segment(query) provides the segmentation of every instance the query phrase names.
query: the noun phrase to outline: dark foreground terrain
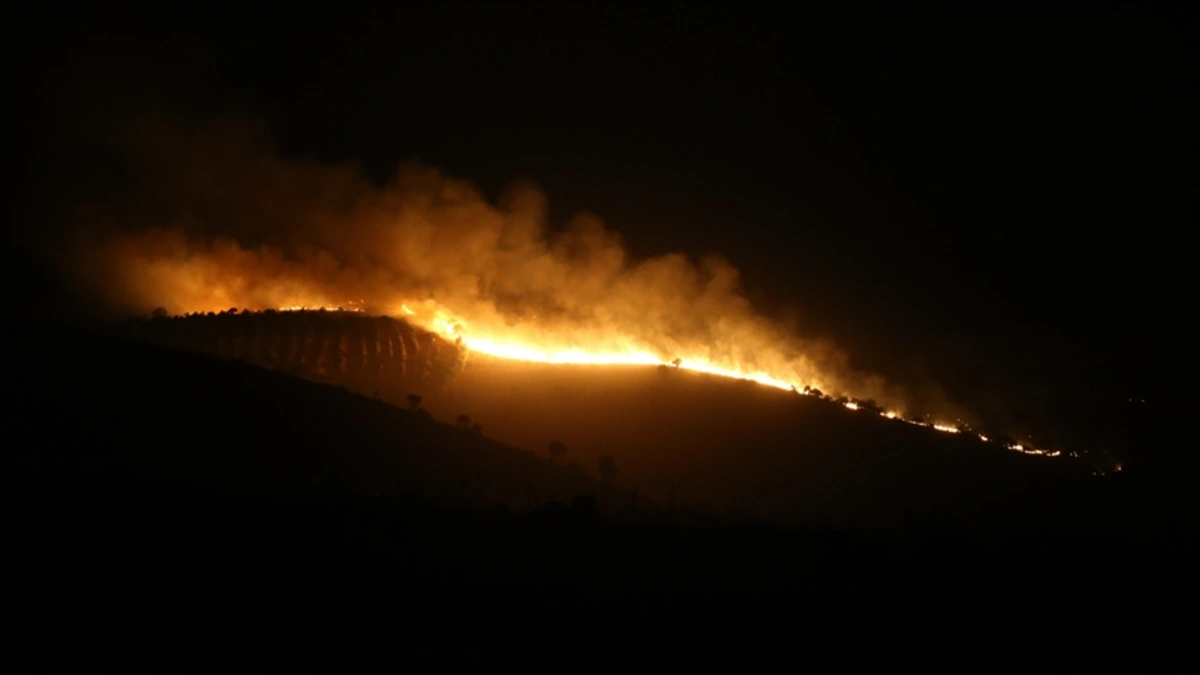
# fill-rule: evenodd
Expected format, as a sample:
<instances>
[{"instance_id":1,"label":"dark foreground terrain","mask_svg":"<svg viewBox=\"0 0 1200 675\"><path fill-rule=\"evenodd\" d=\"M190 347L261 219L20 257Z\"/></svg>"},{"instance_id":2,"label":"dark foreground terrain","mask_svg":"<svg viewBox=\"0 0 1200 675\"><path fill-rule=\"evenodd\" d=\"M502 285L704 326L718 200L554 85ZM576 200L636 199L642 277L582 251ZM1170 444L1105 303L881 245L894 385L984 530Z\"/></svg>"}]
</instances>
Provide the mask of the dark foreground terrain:
<instances>
[{"instance_id":1,"label":"dark foreground terrain","mask_svg":"<svg viewBox=\"0 0 1200 675\"><path fill-rule=\"evenodd\" d=\"M586 473L365 397L233 362L55 329L13 326L6 330L15 359L4 379L6 407L4 557L12 660L51 671L69 663L91 666L145 664L162 670L324 666L457 667L474 664L535 670L707 665L828 669L868 661L900 668L917 659L959 671L1016 662L1037 666L1139 671L1189 654L1197 586L1192 516L1170 486L1142 484L1129 475L1101 490L1082 490L1072 516L958 527L784 524L689 512L639 499Z\"/></svg>"}]
</instances>

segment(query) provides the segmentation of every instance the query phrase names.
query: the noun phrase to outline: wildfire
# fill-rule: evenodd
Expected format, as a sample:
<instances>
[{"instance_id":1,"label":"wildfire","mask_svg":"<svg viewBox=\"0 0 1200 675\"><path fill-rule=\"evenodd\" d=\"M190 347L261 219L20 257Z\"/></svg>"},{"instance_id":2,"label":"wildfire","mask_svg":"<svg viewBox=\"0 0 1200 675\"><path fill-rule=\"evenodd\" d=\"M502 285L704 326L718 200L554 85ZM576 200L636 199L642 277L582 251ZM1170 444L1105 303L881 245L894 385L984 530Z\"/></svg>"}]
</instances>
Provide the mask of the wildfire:
<instances>
[{"instance_id":1,"label":"wildfire","mask_svg":"<svg viewBox=\"0 0 1200 675\"><path fill-rule=\"evenodd\" d=\"M679 357L673 361L669 361L649 351L632 347L617 351L597 350L574 345L545 346L496 337L468 335L463 327L464 321L452 318L444 310L437 310L426 327L454 341L458 341L471 351L500 358L551 364L667 366L734 379L748 380L783 390L794 390L795 385L762 372L750 372L724 367L704 359ZM407 305L400 305L401 311L412 318L418 314Z\"/></svg>"},{"instance_id":2,"label":"wildfire","mask_svg":"<svg viewBox=\"0 0 1200 675\"><path fill-rule=\"evenodd\" d=\"M716 364L706 359L680 356L670 361L648 350L631 347L619 350L594 349L573 344L554 345L508 336L468 334L465 327L467 322L440 308L435 308L427 312L418 312L405 303L398 309L411 320L457 343L474 352L498 358L548 364L659 366L665 366L729 378L750 381L803 395L821 396L820 392L812 393L800 383L792 383L762 372L751 372ZM886 419L897 420L951 434L959 434L962 430L949 424L905 419L897 412L866 408L853 400L842 403L846 409L858 412L871 411ZM1021 444L1003 445L1004 448L1025 454L1055 457L1062 455L1059 451L1042 450ZM979 433L977 438L986 443L993 442L988 436Z\"/></svg>"},{"instance_id":3,"label":"wildfire","mask_svg":"<svg viewBox=\"0 0 1200 675\"><path fill-rule=\"evenodd\" d=\"M252 171L243 171L244 147L260 151L258 135L232 144L221 125L216 144L195 142L185 128L159 131L182 134L171 147L198 149L198 157L179 156L178 171L159 163L144 189L131 190L129 208L89 217L89 221L122 223L122 227L81 233L59 257L65 279L90 292L97 289L115 309L144 311L159 305L186 312L321 311L392 315L452 341L468 351L500 358L542 363L670 367L766 386L836 402L860 417L874 415L953 434L968 428L945 418L909 417L907 410L885 410L869 399L833 398L849 388L862 396L868 388L888 406L900 406L880 377L854 372L838 350L822 341L800 339L779 322L757 313L739 289L738 270L718 255L696 261L681 253L636 259L598 218L582 213L560 230L547 228L544 194L529 186L514 186L500 207L491 204L473 186L426 166L406 166L384 188L343 166L331 169L276 157ZM222 218L196 218L202 222L159 223L159 203L211 203ZM1051 454L995 439L991 443L1030 454ZM151 217L124 222L141 210Z\"/></svg>"},{"instance_id":4,"label":"wildfire","mask_svg":"<svg viewBox=\"0 0 1200 675\"><path fill-rule=\"evenodd\" d=\"M453 315L432 301L421 303L399 304L394 311L413 323L438 334L472 352L503 359L550 364L651 366L669 367L733 379L749 381L802 395L826 398L819 390L797 382L790 382L763 372L744 369L685 354L670 360L648 349L630 345L611 348L566 343L556 344L552 338L522 338L518 332L501 330L490 333L475 330L467 331L468 321ZM958 434L963 430L946 423L905 418L895 410L882 410L870 402L840 399L843 408L860 413L873 413L883 418L932 429L943 433ZM319 304L282 306L275 309L282 312L316 311L365 313L363 301L349 301L338 305ZM997 444L1011 451L1047 457L1059 457L1063 452L1036 448L1026 443L1007 443L985 435L972 432L983 443ZM1078 453L1069 453L1073 457L1079 457Z\"/></svg>"}]
</instances>

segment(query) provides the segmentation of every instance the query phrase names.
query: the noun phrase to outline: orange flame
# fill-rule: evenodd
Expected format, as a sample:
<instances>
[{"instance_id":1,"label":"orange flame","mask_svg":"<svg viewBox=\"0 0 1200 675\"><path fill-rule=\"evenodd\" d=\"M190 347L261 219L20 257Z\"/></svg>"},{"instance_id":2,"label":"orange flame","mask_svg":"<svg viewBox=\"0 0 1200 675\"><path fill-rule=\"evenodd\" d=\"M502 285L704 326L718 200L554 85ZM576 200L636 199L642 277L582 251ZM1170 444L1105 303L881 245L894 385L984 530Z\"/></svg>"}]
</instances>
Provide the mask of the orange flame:
<instances>
[{"instance_id":1,"label":"orange flame","mask_svg":"<svg viewBox=\"0 0 1200 675\"><path fill-rule=\"evenodd\" d=\"M616 348L593 347L572 343L558 343L543 334L531 339L524 339L515 331L498 330L479 334L467 331L468 322L429 302L423 305L432 308L426 312L417 312L405 303L398 307L411 321L462 345L471 351L498 358L550 364L672 366L682 369L734 379L747 380L779 389L805 394L804 383L787 381L763 372L745 370L687 354L669 360L651 350L633 345ZM959 428L941 422L929 423L905 420L896 411L880 411L877 415L892 420L897 420L951 434L961 433ZM1024 454L1057 457L1062 453L1016 444L1004 447ZM850 401L842 404L847 409L858 412L866 410L856 402ZM979 439L986 443L992 442L986 435L978 434Z\"/></svg>"},{"instance_id":2,"label":"orange flame","mask_svg":"<svg viewBox=\"0 0 1200 675\"><path fill-rule=\"evenodd\" d=\"M416 323L453 341L459 341L471 351L500 358L549 364L674 366L682 369L724 377L751 381L783 390L797 389L797 383L788 382L760 371L749 371L716 363L710 360L692 355L680 355L677 363L646 349L631 344L622 347L594 348L572 343L557 344L545 339L540 343L530 340L522 340L511 334L503 336L493 333L480 335L466 332L464 320L453 317L443 309L434 310L432 319L423 319L405 303L399 308Z\"/></svg>"},{"instance_id":3,"label":"orange flame","mask_svg":"<svg viewBox=\"0 0 1200 675\"><path fill-rule=\"evenodd\" d=\"M791 382L766 372L744 368L736 362L721 362L694 354L673 355L673 359L635 341L605 336L592 336L591 340L574 341L524 327L524 332L510 326L501 326L490 331L482 330L431 301L398 304L394 309L409 321L459 344L470 351L503 359L552 364L655 366L666 366L733 379L744 380L803 395L816 395L805 386L822 383ZM857 413L873 412L884 418L933 429L944 433L959 434L961 429L946 423L904 419L899 412L865 408L857 401L845 401L842 406ZM276 311L332 311L366 313L363 301L349 301L342 304L294 304L278 307ZM1028 455L1060 457L1061 451L1036 448L1026 443L1013 443L1001 447ZM981 442L994 443L987 435L976 434Z\"/></svg>"}]
</instances>

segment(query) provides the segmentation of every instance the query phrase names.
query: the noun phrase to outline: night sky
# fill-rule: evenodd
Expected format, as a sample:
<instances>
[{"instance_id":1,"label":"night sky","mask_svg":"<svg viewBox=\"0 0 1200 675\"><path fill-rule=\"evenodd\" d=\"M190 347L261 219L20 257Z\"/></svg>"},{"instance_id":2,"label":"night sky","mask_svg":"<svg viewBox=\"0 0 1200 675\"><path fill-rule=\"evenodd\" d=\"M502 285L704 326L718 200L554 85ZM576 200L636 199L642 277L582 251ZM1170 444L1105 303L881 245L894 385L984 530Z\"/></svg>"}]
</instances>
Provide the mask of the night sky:
<instances>
[{"instance_id":1,"label":"night sky","mask_svg":"<svg viewBox=\"0 0 1200 675\"><path fill-rule=\"evenodd\" d=\"M263 118L285 155L360 163L382 183L400 160L417 159L473 181L493 199L514 178L528 178L546 188L555 225L586 209L620 232L634 255L722 253L741 270L744 290L765 313L799 319L806 332L833 338L862 367L897 379L932 378L969 405L1008 412L1022 421L1059 423L1082 441L1148 439L1147 420L1178 419L1195 367L1191 335L1195 212L1196 18L1174 5L1122 4L955 8L739 6L666 2L651 9L624 6L381 4L368 12L341 2L302 15L293 7L210 5L170 10L89 5L48 8L14 30L5 88L23 93L9 100L13 154L25 165L23 231L32 232L71 162L60 108L79 84L64 76L79 60L114 65L101 97L151 91L201 114L233 104ZM1130 411L1129 398L1146 400L1160 412Z\"/></svg>"}]
</instances>

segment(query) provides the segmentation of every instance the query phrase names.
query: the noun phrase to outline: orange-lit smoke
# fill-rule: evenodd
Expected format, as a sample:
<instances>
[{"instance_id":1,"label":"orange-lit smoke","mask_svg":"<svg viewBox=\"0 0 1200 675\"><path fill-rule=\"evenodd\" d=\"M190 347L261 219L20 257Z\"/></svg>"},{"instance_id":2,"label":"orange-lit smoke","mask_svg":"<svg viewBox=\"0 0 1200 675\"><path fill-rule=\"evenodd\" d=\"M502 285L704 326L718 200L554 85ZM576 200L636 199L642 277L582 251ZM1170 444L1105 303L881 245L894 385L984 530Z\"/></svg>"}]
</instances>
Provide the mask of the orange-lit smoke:
<instances>
[{"instance_id":1,"label":"orange-lit smoke","mask_svg":"<svg viewBox=\"0 0 1200 675\"><path fill-rule=\"evenodd\" d=\"M739 290L737 269L718 256L695 261L679 253L641 260L630 259L619 236L593 215L579 214L560 233L548 230L546 196L534 185L516 182L496 204L490 203L470 184L416 163L401 165L388 185L376 186L354 165L281 158L258 128L240 120L186 127L167 117L141 117L136 128L121 137L131 186L75 214L77 226L58 261L99 303L126 312L147 313L159 305L174 313L244 308L335 307L354 303L356 309L401 317L455 338L480 351L531 359L660 364L680 359L685 367L745 377L781 387L816 387L830 394L875 399L891 410L905 410L904 396L877 377L851 371L845 355L824 342L802 339L756 313Z\"/></svg>"}]
</instances>

